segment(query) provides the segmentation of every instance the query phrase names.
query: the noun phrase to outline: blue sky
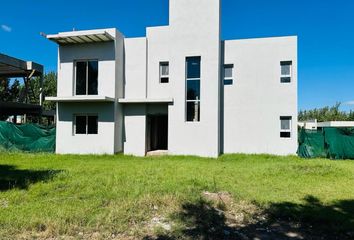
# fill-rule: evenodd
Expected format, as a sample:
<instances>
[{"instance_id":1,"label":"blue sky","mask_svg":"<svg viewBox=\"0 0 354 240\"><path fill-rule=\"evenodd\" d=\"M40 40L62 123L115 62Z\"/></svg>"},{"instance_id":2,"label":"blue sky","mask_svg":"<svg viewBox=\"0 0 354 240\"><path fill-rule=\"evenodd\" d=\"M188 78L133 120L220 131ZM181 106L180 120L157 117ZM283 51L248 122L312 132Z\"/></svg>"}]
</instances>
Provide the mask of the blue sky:
<instances>
[{"instance_id":1,"label":"blue sky","mask_svg":"<svg viewBox=\"0 0 354 240\"><path fill-rule=\"evenodd\" d=\"M344 110L354 109L354 64L354 1L347 0L227 0L222 0L222 39L232 39L290 35L299 35L299 109L307 109L329 105L333 105L336 101L353 103L342 106ZM57 52L56 45L39 36L39 32L54 33L61 31L69 31L74 28L78 30L97 28L116 27L127 37L145 36L145 26L168 25L168 0L133 0L127 1L119 0L81 1L63 0L59 1L39 0L17 0L1 2L0 29L0 52L21 58L38 62L44 65L47 71L56 70Z\"/></svg>"}]
</instances>

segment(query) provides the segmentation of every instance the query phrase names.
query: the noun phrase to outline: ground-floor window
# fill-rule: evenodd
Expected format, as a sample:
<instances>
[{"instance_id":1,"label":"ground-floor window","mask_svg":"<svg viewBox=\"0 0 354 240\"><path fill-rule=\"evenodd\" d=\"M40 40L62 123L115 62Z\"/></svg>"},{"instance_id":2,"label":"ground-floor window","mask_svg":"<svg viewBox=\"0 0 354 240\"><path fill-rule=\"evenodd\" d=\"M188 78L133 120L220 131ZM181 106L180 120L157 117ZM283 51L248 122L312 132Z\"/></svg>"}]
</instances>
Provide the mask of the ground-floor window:
<instances>
[{"instance_id":1,"label":"ground-floor window","mask_svg":"<svg viewBox=\"0 0 354 240\"><path fill-rule=\"evenodd\" d=\"M90 114L75 114L74 117L74 122L73 131L75 135L84 134L98 134L98 115Z\"/></svg>"},{"instance_id":2,"label":"ground-floor window","mask_svg":"<svg viewBox=\"0 0 354 240\"><path fill-rule=\"evenodd\" d=\"M292 121L292 117L290 116L281 116L280 119L280 123L281 127L280 136L282 138L291 138L291 131Z\"/></svg>"}]
</instances>

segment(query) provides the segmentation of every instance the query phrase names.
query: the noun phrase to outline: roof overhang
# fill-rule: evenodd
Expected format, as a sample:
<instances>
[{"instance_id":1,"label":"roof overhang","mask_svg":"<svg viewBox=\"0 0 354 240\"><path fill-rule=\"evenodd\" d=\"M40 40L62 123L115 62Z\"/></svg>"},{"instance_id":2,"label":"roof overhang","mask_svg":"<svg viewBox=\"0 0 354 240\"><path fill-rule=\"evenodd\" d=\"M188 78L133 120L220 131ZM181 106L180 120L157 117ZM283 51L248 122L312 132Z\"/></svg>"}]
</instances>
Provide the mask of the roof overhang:
<instances>
[{"instance_id":1,"label":"roof overhang","mask_svg":"<svg viewBox=\"0 0 354 240\"><path fill-rule=\"evenodd\" d=\"M0 77L7 77L5 78L18 77L39 76L43 74L43 66L37 63L30 61L25 61L12 57L0 53Z\"/></svg>"},{"instance_id":2,"label":"roof overhang","mask_svg":"<svg viewBox=\"0 0 354 240\"><path fill-rule=\"evenodd\" d=\"M115 99L110 97L104 96L95 96L97 95L92 96L88 95L89 96L84 95L86 96L78 96L60 97L46 97L45 100L55 102L115 102Z\"/></svg>"},{"instance_id":3,"label":"roof overhang","mask_svg":"<svg viewBox=\"0 0 354 240\"><path fill-rule=\"evenodd\" d=\"M47 35L46 38L60 45L70 45L77 44L90 43L107 42L114 41L115 37L113 36L105 30L92 30L88 31L82 31L62 32L57 34L51 35Z\"/></svg>"},{"instance_id":4,"label":"roof overhang","mask_svg":"<svg viewBox=\"0 0 354 240\"><path fill-rule=\"evenodd\" d=\"M165 99L119 99L118 102L124 104L133 104L150 103L172 103L175 101L171 98L167 98Z\"/></svg>"}]
</instances>

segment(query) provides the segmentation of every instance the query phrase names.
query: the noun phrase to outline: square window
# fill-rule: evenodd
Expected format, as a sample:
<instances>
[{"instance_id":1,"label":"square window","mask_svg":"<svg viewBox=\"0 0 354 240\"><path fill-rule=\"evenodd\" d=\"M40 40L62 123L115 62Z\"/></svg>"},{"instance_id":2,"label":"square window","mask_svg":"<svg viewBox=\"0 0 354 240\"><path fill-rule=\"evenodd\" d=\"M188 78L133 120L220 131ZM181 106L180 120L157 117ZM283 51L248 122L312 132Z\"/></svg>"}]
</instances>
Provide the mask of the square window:
<instances>
[{"instance_id":1,"label":"square window","mask_svg":"<svg viewBox=\"0 0 354 240\"><path fill-rule=\"evenodd\" d=\"M226 64L228 65L224 65L224 74L223 72L224 85L232 85L233 83L233 65L231 64Z\"/></svg>"},{"instance_id":2,"label":"square window","mask_svg":"<svg viewBox=\"0 0 354 240\"><path fill-rule=\"evenodd\" d=\"M76 115L75 118L74 130L74 134L98 134L98 116L96 115Z\"/></svg>"},{"instance_id":3,"label":"square window","mask_svg":"<svg viewBox=\"0 0 354 240\"><path fill-rule=\"evenodd\" d=\"M289 83L291 82L292 72L292 61L283 61L280 63L281 67L281 83Z\"/></svg>"},{"instance_id":4,"label":"square window","mask_svg":"<svg viewBox=\"0 0 354 240\"><path fill-rule=\"evenodd\" d=\"M169 81L169 62L160 62L160 83L168 83Z\"/></svg>"},{"instance_id":5,"label":"square window","mask_svg":"<svg viewBox=\"0 0 354 240\"><path fill-rule=\"evenodd\" d=\"M292 121L292 117L286 116L282 116L284 117L280 117L280 137L283 138L289 138L291 137L291 133L292 125L291 127Z\"/></svg>"}]
</instances>

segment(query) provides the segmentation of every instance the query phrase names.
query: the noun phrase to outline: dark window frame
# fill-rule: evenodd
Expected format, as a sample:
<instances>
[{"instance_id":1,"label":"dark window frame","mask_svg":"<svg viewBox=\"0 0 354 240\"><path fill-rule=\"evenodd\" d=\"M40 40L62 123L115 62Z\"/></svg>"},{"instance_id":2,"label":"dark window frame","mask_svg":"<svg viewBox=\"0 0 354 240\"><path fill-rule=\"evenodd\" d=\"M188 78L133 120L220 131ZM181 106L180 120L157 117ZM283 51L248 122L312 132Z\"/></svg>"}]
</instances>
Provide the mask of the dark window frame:
<instances>
[{"instance_id":1,"label":"dark window frame","mask_svg":"<svg viewBox=\"0 0 354 240\"><path fill-rule=\"evenodd\" d=\"M159 82L163 84L169 83L169 75L170 71L169 66L169 61L161 61L159 64ZM168 75L163 75L162 72L162 68L163 66L167 66L168 68Z\"/></svg>"},{"instance_id":2,"label":"dark window frame","mask_svg":"<svg viewBox=\"0 0 354 240\"><path fill-rule=\"evenodd\" d=\"M280 119L280 138L292 138L292 116L281 116ZM289 121L289 129L283 129L282 126L282 121Z\"/></svg>"},{"instance_id":3,"label":"dark window frame","mask_svg":"<svg viewBox=\"0 0 354 240\"><path fill-rule=\"evenodd\" d=\"M74 135L98 135L98 127L99 119L98 114L74 114L73 136ZM77 123L78 117L81 118L85 118L85 129L84 133L82 130L79 134L77 130L78 130ZM91 127L90 129L90 123L89 118L95 118L96 121L95 122L94 131L89 132L91 131L89 130L93 128ZM79 128L82 129L82 128L83 127Z\"/></svg>"},{"instance_id":4,"label":"dark window frame","mask_svg":"<svg viewBox=\"0 0 354 240\"><path fill-rule=\"evenodd\" d=\"M185 67L185 101L185 121L189 123L197 123L201 121L201 109L200 111L201 103L201 90L202 60L201 56L188 56L190 57L186 57L185 62L186 66ZM188 98L192 96L188 91L189 87L189 83L190 83L196 87L197 91L196 90L198 96L195 97L195 99L190 99ZM199 69L191 69L195 71L189 71L189 66L193 64L194 63L200 64L199 65ZM190 118L190 114L189 113L194 110L195 112L195 106L197 106L197 112L198 110L197 116L193 116L194 118ZM190 107L194 104L194 107Z\"/></svg>"},{"instance_id":5,"label":"dark window frame","mask_svg":"<svg viewBox=\"0 0 354 240\"><path fill-rule=\"evenodd\" d=\"M233 85L234 75L234 64L224 64L223 67L223 84L226 85ZM232 77L231 75L231 77L227 77L225 76L225 72L226 68L231 68Z\"/></svg>"},{"instance_id":6,"label":"dark window frame","mask_svg":"<svg viewBox=\"0 0 354 240\"><path fill-rule=\"evenodd\" d=\"M97 96L98 94L98 88L99 82L98 84L99 70L99 60L97 59L79 59L74 61L74 95L77 96ZM77 67L78 63L86 63L85 80L85 89L84 94L78 94L77 84L78 82L78 69ZM89 82L90 78L89 71L89 63L91 62L95 62L97 65L97 74L95 82L96 82L96 87L94 93L90 93Z\"/></svg>"},{"instance_id":7,"label":"dark window frame","mask_svg":"<svg viewBox=\"0 0 354 240\"><path fill-rule=\"evenodd\" d=\"M292 82L293 74L293 61L281 61L280 64L280 82L283 83L290 83ZM282 66L289 66L290 68L290 74L284 74L283 76L282 70Z\"/></svg>"}]
</instances>

